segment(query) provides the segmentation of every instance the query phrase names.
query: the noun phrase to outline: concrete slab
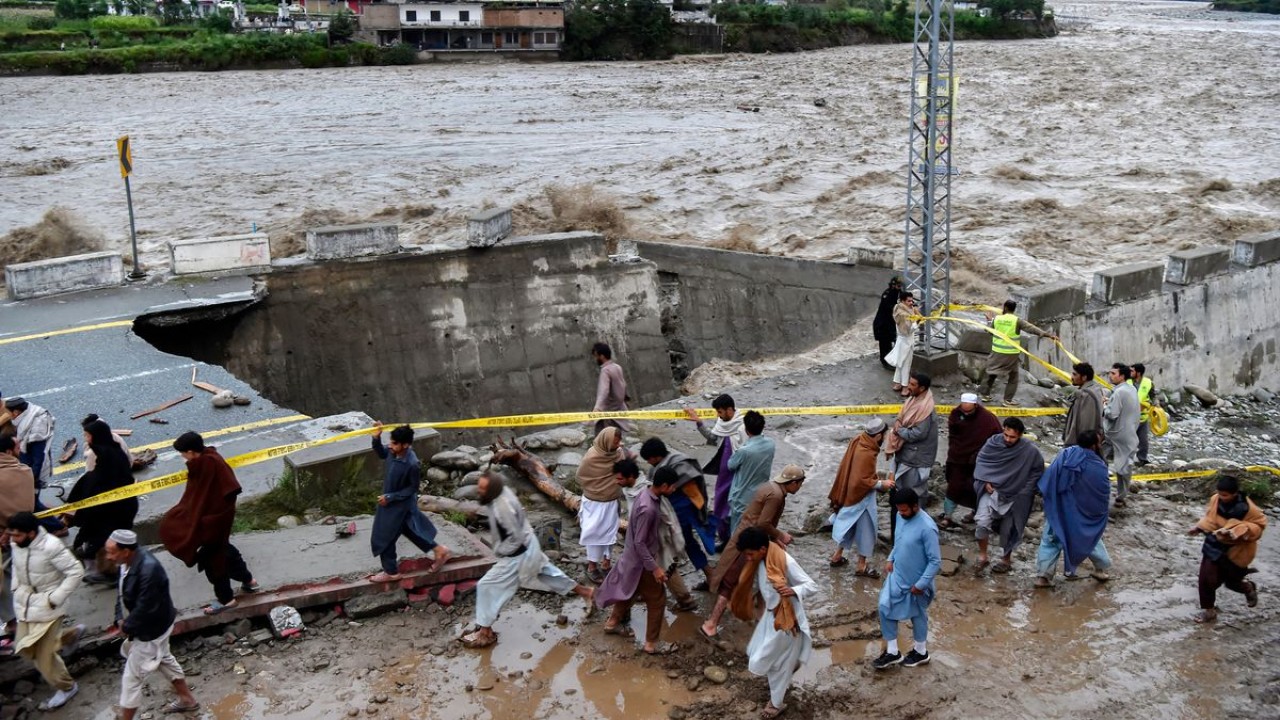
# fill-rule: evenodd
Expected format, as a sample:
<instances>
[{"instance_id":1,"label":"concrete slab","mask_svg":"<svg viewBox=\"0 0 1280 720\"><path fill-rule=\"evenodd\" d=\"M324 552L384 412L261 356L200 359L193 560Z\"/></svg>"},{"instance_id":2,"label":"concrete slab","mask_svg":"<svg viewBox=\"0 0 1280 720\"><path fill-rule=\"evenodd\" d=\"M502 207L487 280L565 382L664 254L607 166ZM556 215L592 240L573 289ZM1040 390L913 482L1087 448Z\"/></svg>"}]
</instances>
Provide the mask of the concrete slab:
<instances>
[{"instance_id":1,"label":"concrete slab","mask_svg":"<svg viewBox=\"0 0 1280 720\"><path fill-rule=\"evenodd\" d=\"M1165 277L1166 282L1182 285L1191 284L1228 271L1231 258L1231 250L1225 247L1207 246L1172 253L1168 259Z\"/></svg>"},{"instance_id":2,"label":"concrete slab","mask_svg":"<svg viewBox=\"0 0 1280 720\"><path fill-rule=\"evenodd\" d=\"M1099 271L1094 274L1092 288L1092 297L1109 305L1113 305L1159 293L1163 284L1165 265L1160 262L1144 262L1124 265Z\"/></svg>"},{"instance_id":3,"label":"concrete slab","mask_svg":"<svg viewBox=\"0 0 1280 720\"><path fill-rule=\"evenodd\" d=\"M286 604L299 608L333 605L353 597L466 581L480 577L494 563L490 551L467 530L433 515L440 542L450 548L455 556L438 574L425 571L431 559L420 557L418 551L406 541L400 543L400 551L411 556L401 561L402 581L395 583L372 584L364 576L378 571L378 563L368 547L372 518L358 519L356 536L336 540L333 526L313 525L264 533L237 534L232 539L264 590L254 595L241 596L239 606L212 617L203 615L202 607L212 600L212 589L204 576L159 548L155 553L169 575L171 596L179 612L174 634L179 635L244 618L266 615L273 607ZM90 627L90 646L113 621L115 591L113 587L87 586L74 593L66 605L69 617Z\"/></svg>"},{"instance_id":4,"label":"concrete slab","mask_svg":"<svg viewBox=\"0 0 1280 720\"><path fill-rule=\"evenodd\" d=\"M1240 239L1236 241L1233 251L1233 262L1246 267L1255 267L1280 260L1280 233L1270 233Z\"/></svg>"},{"instance_id":5,"label":"concrete slab","mask_svg":"<svg viewBox=\"0 0 1280 720\"><path fill-rule=\"evenodd\" d=\"M24 263L14 263L5 266L5 278L8 297L13 300L27 299L83 290L100 288L118 285L123 282L123 263L121 255L114 252L97 252Z\"/></svg>"},{"instance_id":6,"label":"concrete slab","mask_svg":"<svg viewBox=\"0 0 1280 720\"><path fill-rule=\"evenodd\" d=\"M332 482L336 486L348 472L348 467L352 467L357 474L375 487L379 487L383 474L383 465L371 452L371 437L364 436L310 448L293 453L284 458L284 466L295 472L311 473L321 479L323 487ZM432 429L428 428L415 431L413 449L423 463L440 451L442 443L439 433ZM384 428L384 435L391 429Z\"/></svg>"},{"instance_id":7,"label":"concrete slab","mask_svg":"<svg viewBox=\"0 0 1280 720\"><path fill-rule=\"evenodd\" d=\"M512 228L512 210L508 208L493 208L475 214L468 219L468 246L481 248L492 246L511 234Z\"/></svg>"},{"instance_id":8,"label":"concrete slab","mask_svg":"<svg viewBox=\"0 0 1280 720\"><path fill-rule=\"evenodd\" d=\"M316 260L348 258L373 255L393 254L399 251L398 224L360 224L347 226L329 226L310 229L306 230L306 255L309 259Z\"/></svg>"},{"instance_id":9,"label":"concrete slab","mask_svg":"<svg viewBox=\"0 0 1280 720\"><path fill-rule=\"evenodd\" d=\"M170 268L176 275L269 267L271 263L269 240L265 233L247 234L177 240L167 242L170 258Z\"/></svg>"},{"instance_id":10,"label":"concrete slab","mask_svg":"<svg viewBox=\"0 0 1280 720\"><path fill-rule=\"evenodd\" d=\"M949 351L927 356L916 352L912 364L912 372L923 372L934 378L959 372L959 353L955 351Z\"/></svg>"},{"instance_id":11,"label":"concrete slab","mask_svg":"<svg viewBox=\"0 0 1280 720\"><path fill-rule=\"evenodd\" d=\"M1080 313L1084 310L1087 297L1086 289L1082 284L1071 282L1060 282L1040 285L1014 292L1011 297L1018 305L1017 314L1033 324L1059 319Z\"/></svg>"}]
</instances>

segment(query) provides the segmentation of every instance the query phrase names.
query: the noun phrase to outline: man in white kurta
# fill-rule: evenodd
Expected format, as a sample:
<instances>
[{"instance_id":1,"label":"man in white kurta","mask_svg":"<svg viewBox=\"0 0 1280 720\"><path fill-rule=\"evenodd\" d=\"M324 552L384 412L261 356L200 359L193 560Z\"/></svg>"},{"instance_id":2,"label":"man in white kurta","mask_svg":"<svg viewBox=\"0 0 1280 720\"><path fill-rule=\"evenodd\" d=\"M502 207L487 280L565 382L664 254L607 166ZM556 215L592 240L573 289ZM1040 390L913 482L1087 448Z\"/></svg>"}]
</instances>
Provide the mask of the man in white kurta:
<instances>
[{"instance_id":1,"label":"man in white kurta","mask_svg":"<svg viewBox=\"0 0 1280 720\"><path fill-rule=\"evenodd\" d=\"M817 593L818 587L794 559L779 545L771 544L767 535L760 528L745 528L738 538L737 546L750 563L757 565L752 585L740 584L744 591L758 593L763 609L747 648L749 671L767 678L770 691L770 702L761 714L765 718L775 717L785 709L784 698L795 672L812 654L812 637L804 606L806 600ZM785 558L785 584L778 588L769 578L767 558L771 551ZM795 628L789 631L776 629L780 603L790 603L795 617Z\"/></svg>"},{"instance_id":2,"label":"man in white kurta","mask_svg":"<svg viewBox=\"0 0 1280 720\"><path fill-rule=\"evenodd\" d=\"M578 583L553 564L542 551L521 504L513 492L505 487L500 478L485 473L477 483L481 501L488 506L490 527L496 561L477 584L475 631L459 639L468 648L487 647L497 642L497 634L492 629L502 608L522 588L565 595L573 593L587 600L589 615L593 606L594 590Z\"/></svg>"}]
</instances>

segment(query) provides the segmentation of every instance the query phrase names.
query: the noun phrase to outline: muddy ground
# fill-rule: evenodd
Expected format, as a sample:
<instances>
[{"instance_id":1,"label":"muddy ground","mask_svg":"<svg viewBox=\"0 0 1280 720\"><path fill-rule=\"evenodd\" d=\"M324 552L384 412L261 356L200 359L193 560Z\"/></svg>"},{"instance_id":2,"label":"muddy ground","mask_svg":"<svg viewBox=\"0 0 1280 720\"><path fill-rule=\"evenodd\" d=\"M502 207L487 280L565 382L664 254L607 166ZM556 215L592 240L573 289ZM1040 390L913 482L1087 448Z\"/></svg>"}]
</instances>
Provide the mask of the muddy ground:
<instances>
[{"instance_id":1,"label":"muddy ground","mask_svg":"<svg viewBox=\"0 0 1280 720\"><path fill-rule=\"evenodd\" d=\"M1257 560L1260 606L1247 610L1240 595L1222 594L1220 622L1205 628L1192 623L1200 541L1185 536L1207 497L1203 481L1151 484L1112 523L1105 538L1116 565L1110 583L1061 581L1051 590L1032 589L1032 565L1041 519L1037 513L1010 576L973 573L974 540L969 532L946 532L943 539L971 559L953 576L941 578L931 617L931 666L874 673L867 664L881 649L875 611L878 583L826 566L832 543L816 526L845 443L855 434L852 417L772 418L768 432L778 440L777 462L807 465L810 481L788 505L783 524L799 537L792 551L824 590L809 608L818 647L789 696L791 717L970 718L974 717L1177 718L1276 717L1280 701L1280 666L1274 656L1280 637L1280 608L1274 595L1280 551L1273 536L1264 537ZM765 682L746 673L743 651L751 628L726 619L724 648L714 648L697 636L698 615L668 611L664 638L681 643L681 651L659 659L642 656L635 642L601 634L602 615L587 621L582 602L524 592L513 602L496 627L502 637L496 648L471 653L452 642L471 618L471 597L448 609L429 604L354 622L334 617L313 623L302 640L228 645L220 635L179 640L175 652L190 671L207 719L356 717L400 718L719 718L752 716L767 699ZM1276 405L1238 398L1218 410L1181 406L1170 434L1154 442L1152 472L1190 461L1280 463ZM727 387L742 406L891 401L886 379L872 359L863 358ZM58 715L71 720L106 719L118 688L119 660L108 656L79 661L80 695ZM710 451L687 423L647 423L635 437L657 434L676 448L705 457ZM535 522L558 517L566 527L561 567L583 575L573 519L530 497ZM1056 451L1061 419L1030 419L1048 458ZM1025 388L1019 398L1025 404L1051 404L1057 391ZM940 402L952 401L964 387L944 379L936 387ZM707 666L724 667L730 678L721 686L704 678ZM144 710L155 713L166 696L158 681ZM705 613L713 598L696 594ZM668 403L708 404L701 397Z\"/></svg>"}]
</instances>

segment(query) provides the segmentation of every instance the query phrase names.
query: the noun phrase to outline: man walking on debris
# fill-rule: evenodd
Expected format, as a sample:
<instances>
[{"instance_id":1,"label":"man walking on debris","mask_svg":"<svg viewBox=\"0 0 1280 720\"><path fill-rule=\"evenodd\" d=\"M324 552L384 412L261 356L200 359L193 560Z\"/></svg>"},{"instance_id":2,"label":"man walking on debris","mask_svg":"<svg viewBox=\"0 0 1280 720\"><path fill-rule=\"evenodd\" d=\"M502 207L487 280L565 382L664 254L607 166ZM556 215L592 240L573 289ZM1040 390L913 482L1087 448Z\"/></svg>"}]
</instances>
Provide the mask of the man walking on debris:
<instances>
[{"instance_id":1,"label":"man walking on debris","mask_svg":"<svg viewBox=\"0 0 1280 720\"><path fill-rule=\"evenodd\" d=\"M1131 477L1138 446L1137 431L1140 415L1140 410L1136 389L1128 383L1129 367L1121 363L1115 363L1109 373L1109 379L1113 386L1111 395L1104 403L1103 420L1112 454L1112 469L1117 478L1116 506L1125 506L1130 490Z\"/></svg>"},{"instance_id":2,"label":"man walking on debris","mask_svg":"<svg viewBox=\"0 0 1280 720\"><path fill-rule=\"evenodd\" d=\"M875 670L883 670L898 664L913 668L931 662L927 647L928 625L927 609L936 595L935 578L941 567L941 560L938 531L933 519L921 510L917 494L907 487L894 490L891 500L897 510L898 538L886 564L886 576L879 595L878 608L882 633L888 648L871 664ZM898 644L898 624L903 620L911 621L914 647L904 658Z\"/></svg>"},{"instance_id":3,"label":"man walking on debris","mask_svg":"<svg viewBox=\"0 0 1280 720\"><path fill-rule=\"evenodd\" d=\"M627 458L627 452L621 448L621 431L616 427L606 427L597 434L592 446L584 455L577 469L577 480L583 492L578 514L580 529L579 543L586 549L588 578L595 584L602 582L610 569L612 549L616 542L619 528L621 490L616 481L614 467L620 461Z\"/></svg>"},{"instance_id":4,"label":"man walking on debris","mask_svg":"<svg viewBox=\"0 0 1280 720\"><path fill-rule=\"evenodd\" d=\"M14 650L33 663L45 681L54 687L56 693L38 706L42 710L52 710L63 706L78 693L78 686L68 672L59 652L62 647L76 645L86 629L84 625L78 625L64 630L61 625L68 599L79 586L85 571L80 562L64 544L41 527L32 512L25 511L8 518L8 540L13 556L13 594L18 623Z\"/></svg>"},{"instance_id":5,"label":"man walking on debris","mask_svg":"<svg viewBox=\"0 0 1280 720\"><path fill-rule=\"evenodd\" d=\"M460 641L468 648L484 648L497 642L497 634L492 628L505 604L522 588L565 595L573 593L587 601L589 617L594 609L594 590L576 582L551 563L541 549L536 536L518 499L495 472L485 471L478 481L477 488L481 503L488 507L492 548L497 561L479 581L476 590L475 630L461 637Z\"/></svg>"},{"instance_id":6,"label":"man walking on debris","mask_svg":"<svg viewBox=\"0 0 1280 720\"><path fill-rule=\"evenodd\" d=\"M678 475L674 491L667 499L676 516L683 539L684 551L694 568L704 574L704 579L698 586L704 591L709 588L710 578L708 554L714 552L714 537L712 527L707 523L710 505L703 473L695 460L681 453L670 451L660 439L655 437L645 441L640 450L641 457L652 466L655 473L669 467ZM671 587L679 599L677 583L673 573Z\"/></svg>"},{"instance_id":7,"label":"man walking on debris","mask_svg":"<svg viewBox=\"0 0 1280 720\"><path fill-rule=\"evenodd\" d=\"M978 396L973 393L963 393L959 404L951 411L948 421L948 449L945 467L946 489L942 512L937 519L938 526L945 529L955 529L959 526L951 517L957 507L962 506L971 510L963 521L967 523L973 522L977 506L977 496L974 489L974 472L978 453L989 438L1001 432L1001 424L994 414L980 404Z\"/></svg>"},{"instance_id":8,"label":"man walking on debris","mask_svg":"<svg viewBox=\"0 0 1280 720\"><path fill-rule=\"evenodd\" d=\"M230 542L236 511L236 499L242 490L231 467L214 448L205 446L201 434L189 431L178 437L172 445L186 461L188 475L182 498L176 505L166 512L159 525L160 540L171 555L203 571L214 588L215 601L204 609L205 614L214 615L238 604L231 585L232 579L240 583L242 592L255 593L259 587L238 549Z\"/></svg>"},{"instance_id":9,"label":"man walking on debris","mask_svg":"<svg viewBox=\"0 0 1280 720\"><path fill-rule=\"evenodd\" d=\"M1093 431L1103 438L1103 410L1105 402L1103 388L1094 378L1094 367L1088 363L1080 362L1073 365L1071 376L1071 383L1076 389L1072 395L1066 418L1066 422L1063 434L1063 446L1067 447L1074 444L1082 432Z\"/></svg>"},{"instance_id":10,"label":"man walking on debris","mask_svg":"<svg viewBox=\"0 0 1280 720\"><path fill-rule=\"evenodd\" d=\"M608 344L601 342L594 345L591 352L592 357L600 368L595 402L593 408L593 412L628 411L628 398L626 381L622 367L612 360L612 349ZM597 435L606 427L613 427L623 431L631 431L631 423L620 419L605 419L595 422L594 431Z\"/></svg>"},{"instance_id":11,"label":"man walking on debris","mask_svg":"<svg viewBox=\"0 0 1280 720\"><path fill-rule=\"evenodd\" d=\"M672 490L672 483L677 479L673 470L666 469L655 473L651 482L637 493L631 509L623 553L595 594L595 602L600 608L613 607L604 629L607 634L631 637L630 612L635 600L642 600L646 606L646 626L642 651L651 655L665 654L675 648L669 643L659 644L665 611L665 586L668 579L666 559L661 542L663 519L661 502ZM630 480L634 486L638 471L633 461L623 461L619 466L619 476Z\"/></svg>"},{"instance_id":12,"label":"man walking on debris","mask_svg":"<svg viewBox=\"0 0 1280 720\"><path fill-rule=\"evenodd\" d=\"M988 540L993 534L1000 538L1004 556L991 571L1005 574L1012 569L1012 554L1021 542L1031 511L1038 482L1044 470L1044 459L1034 442L1023 437L1025 426L1020 418L1010 417L1004 420L1002 434L990 437L978 454L974 477L979 500L976 516L977 527L975 532L979 547L978 571L988 566Z\"/></svg>"},{"instance_id":13,"label":"man walking on debris","mask_svg":"<svg viewBox=\"0 0 1280 720\"><path fill-rule=\"evenodd\" d=\"M1080 434L1075 444L1063 449L1041 476L1038 486L1043 499L1045 523L1037 556L1036 588L1051 587L1059 556L1064 558L1064 572L1068 580L1077 580L1077 566L1087 558L1093 565L1092 577L1100 582L1109 580L1108 570L1112 564L1102 539L1108 520L1110 489L1108 466L1101 456L1101 438L1095 431L1089 430Z\"/></svg>"},{"instance_id":14,"label":"man walking on debris","mask_svg":"<svg viewBox=\"0 0 1280 720\"><path fill-rule=\"evenodd\" d=\"M788 533L779 529L778 524L785 508L787 496L799 491L805 479L805 469L795 465L787 465L777 478L759 488L742 517L741 522L719 560L712 576L710 591L718 593L716 603L708 619L700 627L700 632L706 639L714 641L718 636L718 626L723 613L729 606L733 591L740 579L745 559L738 551L736 543L739 536L745 529L755 527L762 531L774 542L786 547L792 543L793 537Z\"/></svg>"},{"instance_id":15,"label":"man walking on debris","mask_svg":"<svg viewBox=\"0 0 1280 720\"><path fill-rule=\"evenodd\" d=\"M747 506L757 489L768 481L775 452L775 444L773 440L763 436L765 417L756 411L749 411L745 414L743 423L748 437L747 442L733 454L729 461L729 468L734 474L729 496L730 514L730 533L735 532Z\"/></svg>"},{"instance_id":16,"label":"man walking on debris","mask_svg":"<svg viewBox=\"0 0 1280 720\"><path fill-rule=\"evenodd\" d=\"M670 492L661 494L658 499L660 521L658 525L659 551L657 557L660 565L668 574L667 585L676 600L678 610L686 612L696 611L698 607L676 567L685 550L685 538L676 512L670 501L678 492L680 477L674 468L655 468L653 477L657 477L658 473L674 472ZM616 479L628 501L628 517L635 512L637 499L652 487L652 480L641 473L635 461L628 459L615 464Z\"/></svg>"},{"instance_id":17,"label":"man walking on debris","mask_svg":"<svg viewBox=\"0 0 1280 720\"><path fill-rule=\"evenodd\" d=\"M400 580L396 547L397 540L403 536L425 553L434 553L429 572L438 572L448 560L451 554L448 548L435 542L437 531L429 519L418 507L417 497L421 479L421 465L412 447L414 437L413 430L407 425L394 428L390 434L389 448L383 446L381 439L383 425L378 421L371 431L373 452L387 464L381 493L378 497L371 537L372 553L380 558L382 571L369 577L372 582L386 583Z\"/></svg>"},{"instance_id":18,"label":"man walking on debris","mask_svg":"<svg viewBox=\"0 0 1280 720\"><path fill-rule=\"evenodd\" d=\"M1257 544L1267 525L1267 518L1252 500L1241 492L1238 479L1230 476L1221 476L1216 484L1217 492L1211 497L1203 517L1187 533L1191 535L1204 535L1198 582L1200 612L1193 617L1197 623L1206 623L1217 619L1216 595L1218 588L1224 585L1229 589L1244 595L1248 607L1256 607L1258 600L1258 590L1255 583L1244 578L1257 571L1249 567L1257 552Z\"/></svg>"},{"instance_id":19,"label":"man walking on debris","mask_svg":"<svg viewBox=\"0 0 1280 720\"><path fill-rule=\"evenodd\" d=\"M1020 341L1020 334L1024 332L1057 341L1058 337L1020 318L1015 313L1018 304L1012 300L1006 300L999 315L990 312L986 314L993 328L999 335L992 334L991 350L986 367L986 380L982 388L983 400L990 401L996 379L1001 376L1007 377L1002 404L1011 407L1015 405L1014 400L1019 383L1021 346Z\"/></svg>"},{"instance_id":20,"label":"man walking on debris","mask_svg":"<svg viewBox=\"0 0 1280 720\"><path fill-rule=\"evenodd\" d=\"M121 576L113 632L126 637L120 653L125 659L119 704L121 720L133 720L142 702L147 677L156 670L171 683L178 697L163 708L163 714L190 713L201 707L192 694L180 665L170 651L170 638L177 614L169 591L169 580L161 563L147 550L138 546L138 539L134 531L121 529L113 532L105 545L111 562L119 563Z\"/></svg>"},{"instance_id":21,"label":"man walking on debris","mask_svg":"<svg viewBox=\"0 0 1280 720\"><path fill-rule=\"evenodd\" d=\"M897 328L892 314L900 298L901 288L901 278L894 276L889 280L888 287L881 295L878 309L872 324L874 339L878 342L879 348L878 356L882 365L886 369L893 370L894 366L886 361L886 357L893 349L897 336Z\"/></svg>"},{"instance_id":22,"label":"man walking on debris","mask_svg":"<svg viewBox=\"0 0 1280 720\"><path fill-rule=\"evenodd\" d=\"M922 506L928 506L930 497L928 483L931 470L936 460L939 434L935 411L935 402L931 390L931 378L923 373L913 373L907 385L908 396L892 426L884 444L885 455L890 461L890 477L898 488L911 488L916 494ZM891 521L891 534L896 531L896 523Z\"/></svg>"},{"instance_id":23,"label":"man walking on debris","mask_svg":"<svg viewBox=\"0 0 1280 720\"><path fill-rule=\"evenodd\" d=\"M722 546L730 536L730 518L729 495L732 485L733 471L729 469L729 462L734 452L746 443L747 437L741 416L737 413L734 399L727 394L721 394L711 402L718 419L711 428L707 429L693 408L685 408L686 415L692 420L709 445L718 445L716 452L702 469L703 473L715 476L713 514L715 518L716 534Z\"/></svg>"},{"instance_id":24,"label":"man walking on debris","mask_svg":"<svg viewBox=\"0 0 1280 720\"><path fill-rule=\"evenodd\" d=\"M757 622L747 647L748 671L768 679L770 699L760 716L766 719L775 718L785 710L784 699L794 674L811 657L812 637L804 602L818 593L818 586L780 544L771 541L768 535L757 527L747 527L737 536L736 549L745 560L740 579L734 591L732 602L734 614L745 622Z\"/></svg>"},{"instance_id":25,"label":"man walking on debris","mask_svg":"<svg viewBox=\"0 0 1280 720\"><path fill-rule=\"evenodd\" d=\"M832 508L832 539L837 542L837 548L830 560L831 567L841 567L849 564L843 553L857 545L855 576L880 578L879 570L867 564L874 550L878 523L876 501L878 491L891 490L894 486L893 480L879 480L876 464L888 426L880 418L874 418L865 424L862 432L850 442L837 473L828 497Z\"/></svg>"}]
</instances>

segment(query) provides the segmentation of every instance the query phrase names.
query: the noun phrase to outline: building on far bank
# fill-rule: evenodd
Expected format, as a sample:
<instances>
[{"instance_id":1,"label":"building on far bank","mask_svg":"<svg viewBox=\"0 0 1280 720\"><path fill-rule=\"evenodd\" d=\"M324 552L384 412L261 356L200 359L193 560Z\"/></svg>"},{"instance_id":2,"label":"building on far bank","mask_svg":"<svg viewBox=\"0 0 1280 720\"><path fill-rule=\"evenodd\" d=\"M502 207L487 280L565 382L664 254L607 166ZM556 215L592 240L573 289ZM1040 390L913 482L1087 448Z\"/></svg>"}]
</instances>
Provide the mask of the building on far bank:
<instances>
[{"instance_id":1,"label":"building on far bank","mask_svg":"<svg viewBox=\"0 0 1280 720\"><path fill-rule=\"evenodd\" d=\"M558 55L564 36L564 12L562 0L505 0L495 1L475 0L451 2L441 0L423 1L409 0L395 3L378 2L361 5L360 29L370 39L383 46L401 42L442 56L493 53L548 57Z\"/></svg>"}]
</instances>

